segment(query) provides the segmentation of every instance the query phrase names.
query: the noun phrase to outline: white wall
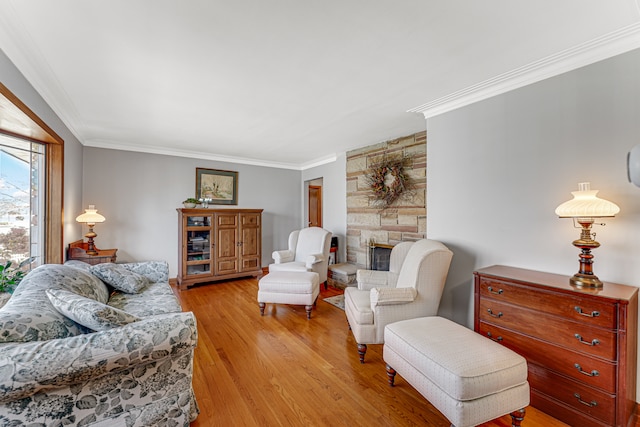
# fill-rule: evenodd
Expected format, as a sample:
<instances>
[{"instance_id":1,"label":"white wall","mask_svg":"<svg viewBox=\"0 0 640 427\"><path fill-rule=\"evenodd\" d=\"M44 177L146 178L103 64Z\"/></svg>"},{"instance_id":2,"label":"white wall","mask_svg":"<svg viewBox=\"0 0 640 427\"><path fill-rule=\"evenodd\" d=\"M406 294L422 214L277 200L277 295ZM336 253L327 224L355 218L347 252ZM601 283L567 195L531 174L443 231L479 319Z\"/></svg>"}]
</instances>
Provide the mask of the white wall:
<instances>
[{"instance_id":1,"label":"white wall","mask_svg":"<svg viewBox=\"0 0 640 427\"><path fill-rule=\"evenodd\" d=\"M330 163L306 170L302 172L302 181L309 181L315 179L322 178L323 182L322 190L323 228L332 232L334 236L338 236L338 262L346 262L346 213L347 209L346 202L346 153L340 154L335 162ZM305 209L304 203L301 207L303 214L302 219L306 222ZM308 191L303 188L303 192Z\"/></svg>"},{"instance_id":2,"label":"white wall","mask_svg":"<svg viewBox=\"0 0 640 427\"><path fill-rule=\"evenodd\" d=\"M428 236L445 242L455 253L441 308L442 315L472 327L472 271L495 263L568 275L578 271L578 250L570 243L580 235L570 219L558 219L553 211L559 204L570 199L580 181L590 181L593 189L601 190L598 195L619 205L622 211L604 227L596 227L597 239L602 246L594 251L594 273L603 280L634 286L640 286L640 189L627 182L626 173L626 154L640 139L640 49L434 118L427 120Z\"/></svg>"},{"instance_id":3,"label":"white wall","mask_svg":"<svg viewBox=\"0 0 640 427\"><path fill-rule=\"evenodd\" d=\"M106 217L106 221L96 226L96 245L100 248L118 248L118 261L127 261L157 259L168 260L170 267L170 278L177 275L178 249L178 216L176 210L184 199L195 196L196 167L238 171L238 203L237 208L262 208L262 263L264 267L272 262L271 256L272 250L286 247L288 234L301 223L301 192L302 182L299 171L261 167L134 152L84 147L84 185L83 200L85 205L92 204ZM229 206L211 206L222 208Z\"/></svg>"},{"instance_id":4,"label":"white wall","mask_svg":"<svg viewBox=\"0 0 640 427\"><path fill-rule=\"evenodd\" d=\"M3 84L64 140L64 150L63 231L63 241L65 249L69 242L75 241L82 236L80 226L75 221L75 217L81 212L82 182L82 146L72 133L1 50L0 51L0 78Z\"/></svg>"}]
</instances>

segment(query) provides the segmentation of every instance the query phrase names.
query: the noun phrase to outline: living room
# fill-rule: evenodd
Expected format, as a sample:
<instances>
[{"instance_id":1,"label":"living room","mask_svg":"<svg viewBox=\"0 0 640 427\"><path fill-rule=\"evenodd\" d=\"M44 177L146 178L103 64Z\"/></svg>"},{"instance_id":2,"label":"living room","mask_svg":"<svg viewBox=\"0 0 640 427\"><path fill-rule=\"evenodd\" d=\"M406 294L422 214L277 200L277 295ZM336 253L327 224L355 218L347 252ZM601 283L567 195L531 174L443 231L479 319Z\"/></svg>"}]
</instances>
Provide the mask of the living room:
<instances>
[{"instance_id":1,"label":"living room","mask_svg":"<svg viewBox=\"0 0 640 427\"><path fill-rule=\"evenodd\" d=\"M640 265L635 261L640 253L635 243L640 212L640 190L627 180L627 153L640 142L640 80L640 49L620 49L619 53L587 65L558 74L512 90L496 90L494 96L421 119L427 134L426 236L444 242L454 253L439 313L461 324L473 327L473 271L496 263L571 276L577 269L577 250L571 243L579 234L568 219L558 219L553 210L579 188L577 183L588 181L601 197L620 205L620 214L606 220L606 227L594 227L602 246L595 251L594 272L604 281L639 287ZM83 145L23 75L4 52L0 56L1 81L65 140L63 247L87 232L74 220L88 204L94 204L107 219L96 227L98 247L118 249L118 261L161 259L169 263L171 278L176 276L178 259L178 226L176 210L185 198L193 195L196 167L238 171L239 208L263 208L262 263L268 265L273 250L286 246L287 234L305 223L304 198L306 181L323 178L323 225L340 239L339 260L345 260L348 210L346 202L346 152L338 153L333 161L299 170L149 152L140 152ZM369 141L371 146L388 140L383 138Z\"/></svg>"}]
</instances>

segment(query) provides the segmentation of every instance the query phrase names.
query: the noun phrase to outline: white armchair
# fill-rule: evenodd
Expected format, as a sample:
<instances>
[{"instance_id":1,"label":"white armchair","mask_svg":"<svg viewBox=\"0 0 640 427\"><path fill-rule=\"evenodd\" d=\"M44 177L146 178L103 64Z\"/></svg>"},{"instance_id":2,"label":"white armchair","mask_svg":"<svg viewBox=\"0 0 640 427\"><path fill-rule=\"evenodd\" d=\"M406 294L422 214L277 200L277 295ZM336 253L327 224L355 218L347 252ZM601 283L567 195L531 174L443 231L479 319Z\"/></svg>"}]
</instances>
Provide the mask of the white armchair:
<instances>
[{"instance_id":1,"label":"white armchair","mask_svg":"<svg viewBox=\"0 0 640 427\"><path fill-rule=\"evenodd\" d=\"M358 285L358 289L366 290L370 290L375 287L395 287L401 268L408 253L414 242L401 242L393 247L391 251L388 271L370 270L357 270L356 275L356 280Z\"/></svg>"},{"instance_id":2,"label":"white armchair","mask_svg":"<svg viewBox=\"0 0 640 427\"><path fill-rule=\"evenodd\" d=\"M441 242L425 239L409 244L401 243L394 259L395 246L392 251L390 263L397 267L400 262L400 271L374 272L366 270L358 271L358 287L346 287L345 292L345 311L350 328L357 343L360 362L363 363L368 344L384 344L384 328L388 324L407 319L437 315L438 310L453 253Z\"/></svg>"},{"instance_id":3,"label":"white armchair","mask_svg":"<svg viewBox=\"0 0 640 427\"><path fill-rule=\"evenodd\" d=\"M311 227L291 232L288 241L288 249L275 251L272 254L275 263L269 265L269 272L282 271L309 271L318 273L319 277L319 283L325 283L325 290L327 286L327 276L331 237L333 233L318 227Z\"/></svg>"}]
</instances>

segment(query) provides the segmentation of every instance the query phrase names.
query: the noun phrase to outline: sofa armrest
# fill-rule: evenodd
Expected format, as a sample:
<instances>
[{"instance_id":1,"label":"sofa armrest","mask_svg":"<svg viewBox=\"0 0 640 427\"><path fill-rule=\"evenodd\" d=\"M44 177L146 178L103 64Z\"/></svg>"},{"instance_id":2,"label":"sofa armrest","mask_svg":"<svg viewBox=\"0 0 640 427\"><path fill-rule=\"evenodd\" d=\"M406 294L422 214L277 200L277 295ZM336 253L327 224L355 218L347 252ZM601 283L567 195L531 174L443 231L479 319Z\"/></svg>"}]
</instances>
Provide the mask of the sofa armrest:
<instances>
[{"instance_id":1,"label":"sofa armrest","mask_svg":"<svg viewBox=\"0 0 640 427\"><path fill-rule=\"evenodd\" d=\"M190 364L193 350L197 342L196 318L191 311L153 316L118 328L61 339L38 342L19 343L0 347L0 404L20 399L53 389L76 388L80 389L90 382L95 381L99 382L101 378L116 377L121 373L133 372L132 378L136 377L136 371L144 373L151 364L158 367L164 359L175 359L188 358Z\"/></svg>"},{"instance_id":2,"label":"sofa armrest","mask_svg":"<svg viewBox=\"0 0 640 427\"><path fill-rule=\"evenodd\" d=\"M128 270L142 275L148 278L152 283L163 282L169 282L169 264L165 261L143 261L141 262L136 262L119 264Z\"/></svg>"},{"instance_id":3,"label":"sofa armrest","mask_svg":"<svg viewBox=\"0 0 640 427\"><path fill-rule=\"evenodd\" d=\"M373 288L370 292L370 302L372 310L375 310L375 306L394 305L405 304L414 301L417 295L416 289L411 287L406 287L404 288Z\"/></svg>"},{"instance_id":4,"label":"sofa armrest","mask_svg":"<svg viewBox=\"0 0 640 427\"><path fill-rule=\"evenodd\" d=\"M324 255L322 254L313 254L306 257L306 268L308 269L312 269L314 264L316 264L324 261L325 259Z\"/></svg>"},{"instance_id":5,"label":"sofa armrest","mask_svg":"<svg viewBox=\"0 0 640 427\"><path fill-rule=\"evenodd\" d=\"M366 270L357 270L356 275L356 279L359 290L369 290L380 287L395 287L397 279L397 275L388 271Z\"/></svg>"},{"instance_id":6,"label":"sofa armrest","mask_svg":"<svg viewBox=\"0 0 640 427\"><path fill-rule=\"evenodd\" d=\"M294 257L295 255L292 251L288 250L278 250L280 251L275 251L272 253L272 257L277 265L282 263L294 261Z\"/></svg>"}]
</instances>

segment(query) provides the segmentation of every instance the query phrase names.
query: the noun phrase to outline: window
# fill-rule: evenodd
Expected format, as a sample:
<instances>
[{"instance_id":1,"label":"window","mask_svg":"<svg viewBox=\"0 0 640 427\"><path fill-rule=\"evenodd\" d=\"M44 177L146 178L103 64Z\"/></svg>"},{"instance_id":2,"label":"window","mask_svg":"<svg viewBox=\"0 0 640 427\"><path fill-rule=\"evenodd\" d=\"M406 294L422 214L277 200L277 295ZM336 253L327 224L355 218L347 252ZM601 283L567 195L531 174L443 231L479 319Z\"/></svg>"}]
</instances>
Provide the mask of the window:
<instances>
[{"instance_id":1,"label":"window","mask_svg":"<svg viewBox=\"0 0 640 427\"><path fill-rule=\"evenodd\" d=\"M0 263L4 264L10 260L15 266L25 259L33 257L34 261L30 265L34 267L41 264L45 258L45 243L44 227L41 220L45 199L44 192L45 150L44 144L8 137L0 134Z\"/></svg>"},{"instance_id":2,"label":"window","mask_svg":"<svg viewBox=\"0 0 640 427\"><path fill-rule=\"evenodd\" d=\"M29 224L28 228L29 252L33 256L38 256L37 263L62 263L62 247L63 153L64 149L63 140L0 82L0 146L4 160L9 163L11 158L15 166L19 165L28 170L29 190ZM15 225L19 222L18 216L22 216L19 211L10 210L18 214L7 213L9 221L12 215ZM8 218L0 212L0 223ZM4 169L1 174L0 179L4 179ZM16 257L21 254L16 249ZM19 188L21 184L14 182Z\"/></svg>"}]
</instances>

